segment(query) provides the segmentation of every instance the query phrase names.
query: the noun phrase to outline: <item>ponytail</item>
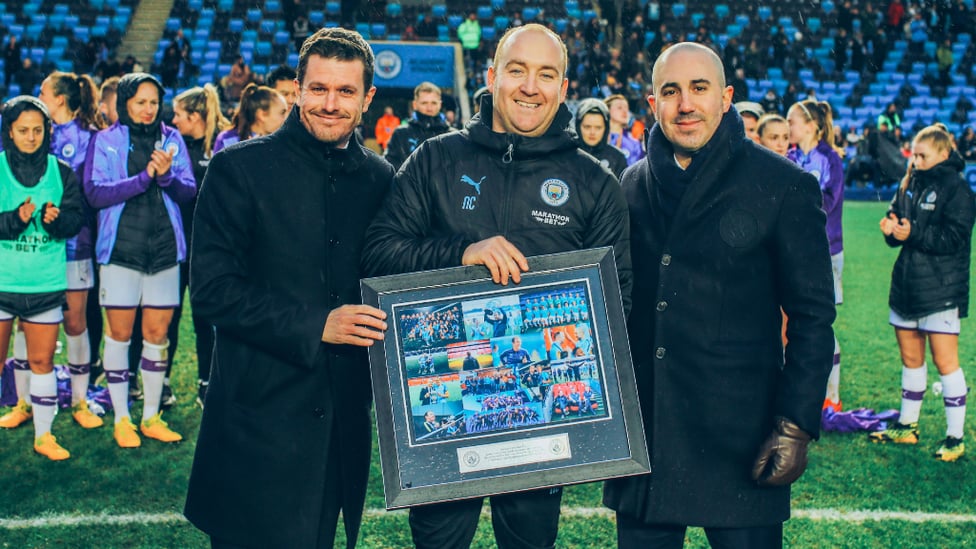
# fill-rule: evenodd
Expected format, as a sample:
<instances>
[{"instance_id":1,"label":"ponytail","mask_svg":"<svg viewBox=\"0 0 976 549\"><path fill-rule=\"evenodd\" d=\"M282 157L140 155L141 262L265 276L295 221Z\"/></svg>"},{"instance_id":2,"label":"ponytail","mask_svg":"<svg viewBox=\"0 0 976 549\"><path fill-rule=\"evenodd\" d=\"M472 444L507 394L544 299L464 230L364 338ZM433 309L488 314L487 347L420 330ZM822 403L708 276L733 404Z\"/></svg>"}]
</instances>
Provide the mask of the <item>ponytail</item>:
<instances>
[{"instance_id":1,"label":"ponytail","mask_svg":"<svg viewBox=\"0 0 976 549\"><path fill-rule=\"evenodd\" d=\"M845 151L836 145L833 128L832 111L830 104L826 101L817 101L813 99L805 99L795 104L793 108L798 108L803 114L806 119L815 123L818 129L819 135L819 140L828 144L839 156L844 157Z\"/></svg>"},{"instance_id":2,"label":"ponytail","mask_svg":"<svg viewBox=\"0 0 976 549\"><path fill-rule=\"evenodd\" d=\"M232 118L231 123L241 141L248 139L251 133L251 127L257 120L257 110L267 111L271 106L272 102L279 93L273 89L265 86L259 86L253 82L246 86L242 92L239 105Z\"/></svg>"},{"instance_id":3,"label":"ponytail","mask_svg":"<svg viewBox=\"0 0 976 549\"><path fill-rule=\"evenodd\" d=\"M78 75L74 73L55 71L48 78L52 92L56 96L64 96L66 106L72 114L73 118L78 119L83 127L98 130L103 129L104 125L100 118L98 111L98 93L95 83L89 75Z\"/></svg>"},{"instance_id":4,"label":"ponytail","mask_svg":"<svg viewBox=\"0 0 976 549\"><path fill-rule=\"evenodd\" d=\"M230 127L230 123L222 113L218 91L213 85L208 83L202 87L196 87L185 91L174 97L174 102L189 114L196 113L200 115L204 123L204 158L212 157L212 149L215 138L218 133Z\"/></svg>"}]
</instances>

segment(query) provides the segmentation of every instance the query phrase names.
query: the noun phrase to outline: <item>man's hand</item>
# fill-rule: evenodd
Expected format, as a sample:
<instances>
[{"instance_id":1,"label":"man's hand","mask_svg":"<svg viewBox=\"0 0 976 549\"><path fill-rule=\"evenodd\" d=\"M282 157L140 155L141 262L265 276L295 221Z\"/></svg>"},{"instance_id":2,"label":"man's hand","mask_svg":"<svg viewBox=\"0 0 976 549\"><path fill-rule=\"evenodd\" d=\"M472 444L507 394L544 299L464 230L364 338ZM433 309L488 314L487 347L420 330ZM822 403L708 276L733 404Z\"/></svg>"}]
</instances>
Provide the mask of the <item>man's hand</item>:
<instances>
[{"instance_id":1,"label":"man's hand","mask_svg":"<svg viewBox=\"0 0 976 549\"><path fill-rule=\"evenodd\" d=\"M387 325L384 321L387 315L382 310L366 305L344 305L331 311L327 319L323 332L322 341L333 344L345 344L359 346L372 346L374 341L384 339L383 331L387 329Z\"/></svg>"},{"instance_id":2,"label":"man's hand","mask_svg":"<svg viewBox=\"0 0 976 549\"><path fill-rule=\"evenodd\" d=\"M880 221L880 228L882 232L885 236L891 236L894 228L898 224L898 220L894 213L889 213L887 217L882 218Z\"/></svg>"},{"instance_id":3,"label":"man's hand","mask_svg":"<svg viewBox=\"0 0 976 549\"><path fill-rule=\"evenodd\" d=\"M511 243L504 237L499 235L468 245L463 254L462 265L484 265L489 269L493 282L507 285L509 278L515 283L519 283L521 279L521 272L529 270L528 262L523 254Z\"/></svg>"},{"instance_id":4,"label":"man's hand","mask_svg":"<svg viewBox=\"0 0 976 549\"><path fill-rule=\"evenodd\" d=\"M49 224L53 222L58 217L60 212L59 208L49 201L44 206L43 211L43 215L42 220L44 224Z\"/></svg>"},{"instance_id":5,"label":"man's hand","mask_svg":"<svg viewBox=\"0 0 976 549\"><path fill-rule=\"evenodd\" d=\"M19 217L23 223L28 223L30 220L36 209L36 207L31 201L31 197L27 197L27 198L18 208L18 213Z\"/></svg>"},{"instance_id":6,"label":"man's hand","mask_svg":"<svg viewBox=\"0 0 976 549\"><path fill-rule=\"evenodd\" d=\"M794 423L783 417L776 417L774 430L762 445L752 470L752 478L761 486L785 486L791 484L802 475L807 465L807 450L811 437Z\"/></svg>"}]
</instances>

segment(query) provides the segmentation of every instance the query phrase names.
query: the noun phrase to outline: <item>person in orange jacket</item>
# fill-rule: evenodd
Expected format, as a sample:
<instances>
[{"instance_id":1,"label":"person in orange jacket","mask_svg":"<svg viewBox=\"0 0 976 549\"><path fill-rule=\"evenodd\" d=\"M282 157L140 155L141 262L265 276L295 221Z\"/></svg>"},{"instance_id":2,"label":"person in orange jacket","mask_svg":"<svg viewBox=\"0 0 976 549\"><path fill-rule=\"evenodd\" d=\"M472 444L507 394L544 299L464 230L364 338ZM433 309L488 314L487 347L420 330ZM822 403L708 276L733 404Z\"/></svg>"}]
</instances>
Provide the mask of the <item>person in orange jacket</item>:
<instances>
[{"instance_id":1,"label":"person in orange jacket","mask_svg":"<svg viewBox=\"0 0 976 549\"><path fill-rule=\"evenodd\" d=\"M378 119L375 128L375 134L377 143L381 148L385 152L390 139L395 129L401 125L401 119L394 114L393 106L386 106L384 110L383 116Z\"/></svg>"}]
</instances>

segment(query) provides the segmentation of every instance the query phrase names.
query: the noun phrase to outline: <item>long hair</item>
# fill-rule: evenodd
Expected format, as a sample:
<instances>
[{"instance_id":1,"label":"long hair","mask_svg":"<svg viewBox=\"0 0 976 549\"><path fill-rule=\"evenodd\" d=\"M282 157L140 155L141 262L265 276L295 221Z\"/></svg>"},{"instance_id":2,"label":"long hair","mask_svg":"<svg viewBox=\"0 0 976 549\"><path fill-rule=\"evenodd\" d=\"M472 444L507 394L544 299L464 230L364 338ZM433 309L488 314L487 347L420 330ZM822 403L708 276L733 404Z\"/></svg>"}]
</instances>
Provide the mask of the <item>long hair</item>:
<instances>
[{"instance_id":1,"label":"long hair","mask_svg":"<svg viewBox=\"0 0 976 549\"><path fill-rule=\"evenodd\" d=\"M246 86L241 94L240 103L231 120L231 124L242 141L250 138L251 127L256 121L256 114L258 110L267 111L275 98L281 98L277 91L268 87L251 83Z\"/></svg>"},{"instance_id":2,"label":"long hair","mask_svg":"<svg viewBox=\"0 0 976 549\"><path fill-rule=\"evenodd\" d=\"M794 104L790 110L798 109L801 112L807 121L812 121L816 124L818 133L818 140L827 143L839 156L844 157L845 151L836 145L833 127L832 112L830 104L825 101L818 101L811 99L806 99Z\"/></svg>"},{"instance_id":3,"label":"long hair","mask_svg":"<svg viewBox=\"0 0 976 549\"><path fill-rule=\"evenodd\" d=\"M99 115L98 104L99 92L92 78L88 75L78 75L74 73L55 71L48 76L52 91L55 96L64 96L68 108L75 118L79 120L84 127L99 130L104 128L104 123Z\"/></svg>"},{"instance_id":4,"label":"long hair","mask_svg":"<svg viewBox=\"0 0 976 549\"><path fill-rule=\"evenodd\" d=\"M936 123L920 130L914 138L912 142L913 146L922 141L929 141L937 151L947 151L951 154L955 149L955 144L952 136L945 125L941 123ZM910 163L905 175L902 179L899 188L899 192L903 193L907 190L914 168L914 164Z\"/></svg>"},{"instance_id":5,"label":"long hair","mask_svg":"<svg viewBox=\"0 0 976 549\"><path fill-rule=\"evenodd\" d=\"M221 110L219 95L218 91L213 85L208 83L201 87L195 87L178 94L174 99L174 103L178 105L189 114L196 113L200 115L204 122L205 129L204 134L204 157L209 158L212 154L213 143L218 132L228 128L231 124L223 114Z\"/></svg>"}]
</instances>

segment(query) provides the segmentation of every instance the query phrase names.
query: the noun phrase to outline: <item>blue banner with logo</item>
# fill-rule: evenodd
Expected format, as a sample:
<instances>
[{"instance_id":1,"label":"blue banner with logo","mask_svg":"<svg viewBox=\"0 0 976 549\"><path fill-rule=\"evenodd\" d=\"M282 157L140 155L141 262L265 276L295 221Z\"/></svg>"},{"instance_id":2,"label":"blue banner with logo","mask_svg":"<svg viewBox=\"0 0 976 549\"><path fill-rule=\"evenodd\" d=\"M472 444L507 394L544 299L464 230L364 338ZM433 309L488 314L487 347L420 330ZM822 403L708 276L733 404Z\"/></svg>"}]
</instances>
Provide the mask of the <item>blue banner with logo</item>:
<instances>
[{"instance_id":1,"label":"blue banner with logo","mask_svg":"<svg viewBox=\"0 0 976 549\"><path fill-rule=\"evenodd\" d=\"M455 46L451 44L421 44L375 41L371 43L375 57L374 85L378 88L413 88L426 80L442 88L453 88L455 84Z\"/></svg>"}]
</instances>

